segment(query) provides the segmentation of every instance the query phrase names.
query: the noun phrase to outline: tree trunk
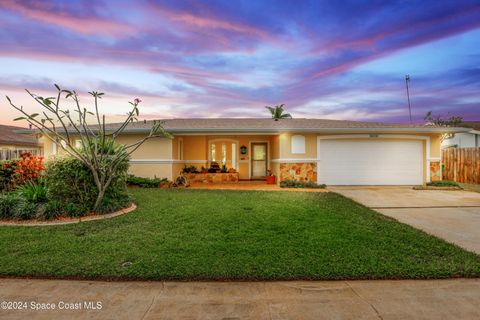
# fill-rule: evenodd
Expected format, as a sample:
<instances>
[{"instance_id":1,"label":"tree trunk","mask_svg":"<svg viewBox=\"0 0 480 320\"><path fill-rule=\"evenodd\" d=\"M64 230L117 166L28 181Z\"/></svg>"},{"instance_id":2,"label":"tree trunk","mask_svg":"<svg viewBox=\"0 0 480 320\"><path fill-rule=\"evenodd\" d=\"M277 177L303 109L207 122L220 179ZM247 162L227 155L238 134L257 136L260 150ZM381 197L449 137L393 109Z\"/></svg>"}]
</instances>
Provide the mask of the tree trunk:
<instances>
[{"instance_id":1,"label":"tree trunk","mask_svg":"<svg viewBox=\"0 0 480 320\"><path fill-rule=\"evenodd\" d=\"M102 200L104 196L106 188L99 190L96 201L93 208L93 210L95 213Z\"/></svg>"}]
</instances>

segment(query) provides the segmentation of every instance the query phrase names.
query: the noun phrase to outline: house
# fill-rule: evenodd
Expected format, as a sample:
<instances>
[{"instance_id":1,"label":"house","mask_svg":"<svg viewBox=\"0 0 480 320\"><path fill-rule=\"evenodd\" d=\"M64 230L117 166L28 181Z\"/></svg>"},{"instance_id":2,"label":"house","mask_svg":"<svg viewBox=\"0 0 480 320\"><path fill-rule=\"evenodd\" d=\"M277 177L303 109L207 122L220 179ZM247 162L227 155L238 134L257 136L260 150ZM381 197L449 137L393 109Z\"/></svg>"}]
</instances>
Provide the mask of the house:
<instances>
[{"instance_id":1,"label":"house","mask_svg":"<svg viewBox=\"0 0 480 320\"><path fill-rule=\"evenodd\" d=\"M21 153L25 152L29 152L35 155L42 155L43 150L43 146L35 136L18 133L19 130L26 130L23 128L14 126L0 125L0 160L8 160L12 159L19 158Z\"/></svg>"},{"instance_id":2,"label":"house","mask_svg":"<svg viewBox=\"0 0 480 320\"><path fill-rule=\"evenodd\" d=\"M160 138L149 140L132 155L130 173L145 177L164 177L174 180L184 166L209 167L212 161L236 170L240 180L264 179L269 169L278 177L277 181L292 179L322 183L329 185L420 185L433 180L441 180L441 134L445 132L466 132L468 129L438 127L418 125L405 125L321 119L284 119L277 121L270 119L171 119L163 120L165 129L174 135L174 139ZM116 140L121 143L132 143L145 136L152 126L152 121L138 121L130 124ZM48 156L57 153L57 145L45 140L45 154ZM107 130L113 131L120 124L108 124Z\"/></svg>"},{"instance_id":3,"label":"house","mask_svg":"<svg viewBox=\"0 0 480 320\"><path fill-rule=\"evenodd\" d=\"M453 137L443 140L441 145L442 149L447 148L467 148L480 147L480 121L473 121L471 122L464 122L459 126L471 129L468 132L458 133L453 136Z\"/></svg>"}]
</instances>

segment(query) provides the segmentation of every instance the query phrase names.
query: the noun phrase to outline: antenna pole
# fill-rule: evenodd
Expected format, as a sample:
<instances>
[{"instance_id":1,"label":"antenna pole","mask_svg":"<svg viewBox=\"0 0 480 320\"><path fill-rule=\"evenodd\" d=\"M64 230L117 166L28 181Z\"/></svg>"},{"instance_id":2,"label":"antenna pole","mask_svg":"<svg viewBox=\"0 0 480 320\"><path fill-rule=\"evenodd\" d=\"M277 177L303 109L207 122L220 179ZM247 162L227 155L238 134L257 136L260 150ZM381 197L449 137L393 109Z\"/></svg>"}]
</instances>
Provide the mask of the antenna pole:
<instances>
[{"instance_id":1,"label":"antenna pole","mask_svg":"<svg viewBox=\"0 0 480 320\"><path fill-rule=\"evenodd\" d=\"M409 89L410 75L406 75L405 77L406 85L407 95L408 103L409 115L410 123L412 123L411 105L410 100L409 93Z\"/></svg>"}]
</instances>

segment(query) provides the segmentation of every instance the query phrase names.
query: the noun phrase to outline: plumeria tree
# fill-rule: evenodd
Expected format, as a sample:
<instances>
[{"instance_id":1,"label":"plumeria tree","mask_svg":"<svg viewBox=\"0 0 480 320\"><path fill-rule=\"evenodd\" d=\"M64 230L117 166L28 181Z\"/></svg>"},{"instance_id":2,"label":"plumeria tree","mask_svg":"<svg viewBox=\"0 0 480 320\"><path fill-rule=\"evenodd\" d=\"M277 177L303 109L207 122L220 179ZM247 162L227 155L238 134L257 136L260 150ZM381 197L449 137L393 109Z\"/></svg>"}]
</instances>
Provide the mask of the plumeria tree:
<instances>
[{"instance_id":1,"label":"plumeria tree","mask_svg":"<svg viewBox=\"0 0 480 320\"><path fill-rule=\"evenodd\" d=\"M266 107L270 112L273 120L274 119L276 121L287 118L292 118L292 117L289 113L285 113L284 110L285 105L283 104L272 107L270 106L266 106Z\"/></svg>"},{"instance_id":2,"label":"plumeria tree","mask_svg":"<svg viewBox=\"0 0 480 320\"><path fill-rule=\"evenodd\" d=\"M107 130L105 115L99 112L98 103L105 93L93 91L88 93L94 99L94 111L81 107L77 91L61 89L56 83L56 97L43 97L26 90L29 95L41 106L41 112L31 114L26 112L23 107L15 105L8 96L6 97L10 105L23 115L15 119L16 121L25 120L45 137L60 146L66 153L84 163L92 173L98 192L96 201L92 210L96 211L104 196L106 191L115 177L119 166L146 141L153 138L162 137L172 137L163 127L163 123L159 121L154 121L149 133L141 139L133 143L125 145L115 143L118 137L130 123L138 120L140 99L129 102L131 109L123 122L113 129ZM64 103L73 102L73 108L64 107ZM77 139L81 141L82 147L78 148L76 144Z\"/></svg>"},{"instance_id":3,"label":"plumeria tree","mask_svg":"<svg viewBox=\"0 0 480 320\"><path fill-rule=\"evenodd\" d=\"M425 121L427 125L432 125L444 127L457 127L461 125L463 121L463 118L459 116L452 116L450 115L446 118L441 117L443 116L433 114L432 111L429 111L424 118L424 122ZM453 137L454 137L455 133L445 133L441 135L441 140L449 139Z\"/></svg>"}]
</instances>

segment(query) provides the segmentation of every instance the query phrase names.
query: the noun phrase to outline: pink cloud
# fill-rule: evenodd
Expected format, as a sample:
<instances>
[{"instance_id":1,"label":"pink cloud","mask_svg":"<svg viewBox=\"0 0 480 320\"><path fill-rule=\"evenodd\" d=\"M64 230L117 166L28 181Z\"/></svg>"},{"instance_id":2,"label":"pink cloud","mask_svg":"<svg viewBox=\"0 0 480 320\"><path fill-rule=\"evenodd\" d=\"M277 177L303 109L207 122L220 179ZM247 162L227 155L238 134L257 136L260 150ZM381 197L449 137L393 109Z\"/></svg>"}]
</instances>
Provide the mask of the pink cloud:
<instances>
[{"instance_id":1,"label":"pink cloud","mask_svg":"<svg viewBox=\"0 0 480 320\"><path fill-rule=\"evenodd\" d=\"M56 9L51 5L41 2L25 3L15 0L5 0L0 3L0 7L19 13L28 18L34 19L45 23L54 25L69 29L76 32L89 35L94 34L102 34L112 36L123 36L135 33L135 27L126 24L107 20L104 18L91 16L85 17L77 17L66 11L60 11Z\"/></svg>"}]
</instances>

